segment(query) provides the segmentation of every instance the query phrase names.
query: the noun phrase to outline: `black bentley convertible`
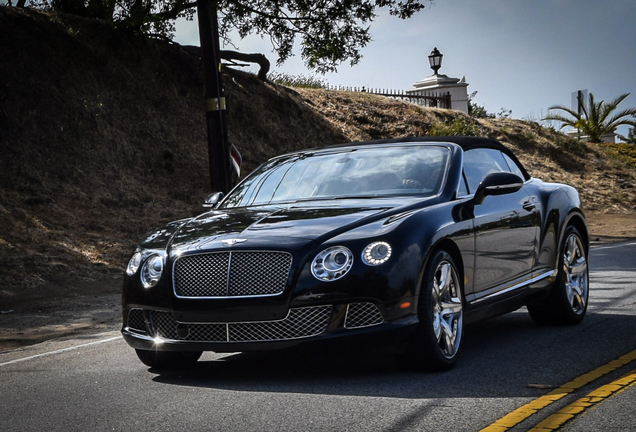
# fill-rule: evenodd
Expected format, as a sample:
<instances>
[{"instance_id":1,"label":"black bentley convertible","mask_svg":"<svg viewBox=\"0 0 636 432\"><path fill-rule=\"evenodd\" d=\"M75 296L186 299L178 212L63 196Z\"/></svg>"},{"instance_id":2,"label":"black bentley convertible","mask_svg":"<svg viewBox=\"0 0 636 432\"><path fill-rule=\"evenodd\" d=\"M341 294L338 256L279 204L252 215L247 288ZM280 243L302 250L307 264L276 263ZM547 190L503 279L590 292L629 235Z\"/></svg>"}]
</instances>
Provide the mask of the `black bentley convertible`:
<instances>
[{"instance_id":1,"label":"black bentley convertible","mask_svg":"<svg viewBox=\"0 0 636 432\"><path fill-rule=\"evenodd\" d=\"M147 366L174 367L195 363L203 351L228 352L262 350L341 341L374 345L387 344L394 348L398 362L409 369L444 370L456 363L466 323L526 307L536 324L573 325L584 319L588 298L588 232L578 193L568 185L548 183L532 178L509 149L489 138L429 137L350 144L301 151L270 159L243 180L225 197L217 193L206 198L207 211L197 217L170 223L143 239L128 262L123 287L123 337Z\"/></svg>"}]
</instances>

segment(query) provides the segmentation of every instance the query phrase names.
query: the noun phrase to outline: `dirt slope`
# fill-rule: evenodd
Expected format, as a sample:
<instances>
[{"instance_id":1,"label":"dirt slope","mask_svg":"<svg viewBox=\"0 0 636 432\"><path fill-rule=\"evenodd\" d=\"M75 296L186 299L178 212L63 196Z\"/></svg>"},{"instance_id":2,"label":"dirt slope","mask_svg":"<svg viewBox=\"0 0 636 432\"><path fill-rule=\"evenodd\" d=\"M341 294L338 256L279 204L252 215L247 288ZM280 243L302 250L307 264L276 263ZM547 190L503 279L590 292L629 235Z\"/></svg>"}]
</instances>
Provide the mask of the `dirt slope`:
<instances>
[{"instance_id":1,"label":"dirt slope","mask_svg":"<svg viewBox=\"0 0 636 432\"><path fill-rule=\"evenodd\" d=\"M200 60L183 52L179 47L114 31L104 23L71 17L58 17L21 9L0 7L0 164L0 269L3 282L0 293L4 299L20 296L24 300L31 294L30 288L45 284L120 274L122 266L135 242L152 227L198 212L202 199L210 193ZM296 149L347 141L323 118L297 99L290 90L260 82L252 75L229 71L225 79L230 107L230 138L242 151L246 172L272 155Z\"/></svg>"}]
</instances>

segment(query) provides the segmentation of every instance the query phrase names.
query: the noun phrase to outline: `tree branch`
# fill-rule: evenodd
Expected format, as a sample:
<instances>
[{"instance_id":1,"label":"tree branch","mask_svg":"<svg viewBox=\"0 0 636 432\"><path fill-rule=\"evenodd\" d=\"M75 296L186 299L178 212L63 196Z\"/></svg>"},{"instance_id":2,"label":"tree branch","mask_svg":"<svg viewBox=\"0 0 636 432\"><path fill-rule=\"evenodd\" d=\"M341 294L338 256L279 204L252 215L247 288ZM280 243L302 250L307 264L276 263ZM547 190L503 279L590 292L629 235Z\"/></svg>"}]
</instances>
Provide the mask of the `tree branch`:
<instances>
[{"instance_id":1,"label":"tree branch","mask_svg":"<svg viewBox=\"0 0 636 432\"><path fill-rule=\"evenodd\" d=\"M220 55L221 59L228 60L237 60L246 62L257 63L260 67L257 77L263 81L267 81L267 74L270 68L270 63L266 57L262 54L250 54L233 51L221 50Z\"/></svg>"},{"instance_id":2,"label":"tree branch","mask_svg":"<svg viewBox=\"0 0 636 432\"><path fill-rule=\"evenodd\" d=\"M172 9L167 11L150 14L150 16L154 18L158 18L163 20L172 19L176 19L179 14L184 11L191 8L195 8L197 6L197 2L196 1L192 2L179 4L178 1Z\"/></svg>"}]
</instances>

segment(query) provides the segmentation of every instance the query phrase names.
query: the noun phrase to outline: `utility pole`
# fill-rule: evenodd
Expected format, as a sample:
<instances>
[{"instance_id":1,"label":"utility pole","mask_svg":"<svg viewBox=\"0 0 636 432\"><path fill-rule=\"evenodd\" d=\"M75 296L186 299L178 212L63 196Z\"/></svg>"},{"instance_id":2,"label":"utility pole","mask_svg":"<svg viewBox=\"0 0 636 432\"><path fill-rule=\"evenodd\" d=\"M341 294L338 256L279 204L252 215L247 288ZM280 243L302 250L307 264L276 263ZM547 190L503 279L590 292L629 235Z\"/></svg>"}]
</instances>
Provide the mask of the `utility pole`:
<instances>
[{"instance_id":1,"label":"utility pole","mask_svg":"<svg viewBox=\"0 0 636 432\"><path fill-rule=\"evenodd\" d=\"M204 91L208 137L209 161L211 188L213 192L221 191L226 194L230 191L230 147L228 142L226 120L226 105L221 74L221 61L218 30L217 0L197 0L197 7L200 39L204 78Z\"/></svg>"}]
</instances>

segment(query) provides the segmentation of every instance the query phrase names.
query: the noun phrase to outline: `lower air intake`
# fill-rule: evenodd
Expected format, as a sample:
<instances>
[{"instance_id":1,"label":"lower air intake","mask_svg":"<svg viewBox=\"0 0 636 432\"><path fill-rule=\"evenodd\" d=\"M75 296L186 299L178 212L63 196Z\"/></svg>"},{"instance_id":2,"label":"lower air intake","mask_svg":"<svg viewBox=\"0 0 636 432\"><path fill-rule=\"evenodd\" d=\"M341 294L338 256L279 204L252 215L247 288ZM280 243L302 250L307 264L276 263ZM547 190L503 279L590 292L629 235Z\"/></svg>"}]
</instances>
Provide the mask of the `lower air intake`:
<instances>
[{"instance_id":1,"label":"lower air intake","mask_svg":"<svg viewBox=\"0 0 636 432\"><path fill-rule=\"evenodd\" d=\"M384 320L381 312L375 304L366 302L368 303L353 303L348 305L347 309L347 313L345 321L345 328L350 329L366 327L382 324Z\"/></svg>"},{"instance_id":2,"label":"lower air intake","mask_svg":"<svg viewBox=\"0 0 636 432\"><path fill-rule=\"evenodd\" d=\"M256 342L290 340L304 338L319 335L325 331L330 320L332 305L291 309L285 319L273 321L230 323L188 324L179 324L170 312L152 311L151 316L152 324L155 334L165 340L200 342Z\"/></svg>"},{"instance_id":3,"label":"lower air intake","mask_svg":"<svg viewBox=\"0 0 636 432\"><path fill-rule=\"evenodd\" d=\"M127 321L127 325L128 329L132 332L143 334L147 334L147 330L143 313L143 309L130 309Z\"/></svg>"}]
</instances>

